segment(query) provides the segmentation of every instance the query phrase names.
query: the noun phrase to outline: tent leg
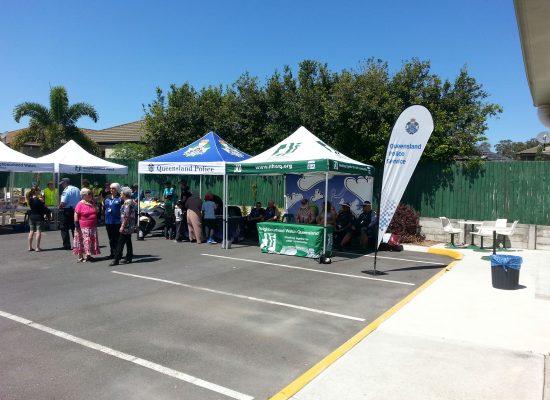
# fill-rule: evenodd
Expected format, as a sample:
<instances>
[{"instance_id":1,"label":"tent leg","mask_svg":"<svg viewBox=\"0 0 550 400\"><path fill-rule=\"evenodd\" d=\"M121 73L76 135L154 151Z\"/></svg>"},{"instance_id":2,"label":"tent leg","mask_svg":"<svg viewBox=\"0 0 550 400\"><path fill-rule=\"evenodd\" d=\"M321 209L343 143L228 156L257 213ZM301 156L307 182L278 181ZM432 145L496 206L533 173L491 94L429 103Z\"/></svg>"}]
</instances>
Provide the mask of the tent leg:
<instances>
[{"instance_id":1,"label":"tent leg","mask_svg":"<svg viewBox=\"0 0 550 400\"><path fill-rule=\"evenodd\" d=\"M141 194L140 179L140 175L141 175L138 170L138 181L137 183L138 187L137 191L138 190L137 208L138 215L139 217L140 210L140 206L141 198L140 200Z\"/></svg>"},{"instance_id":2,"label":"tent leg","mask_svg":"<svg viewBox=\"0 0 550 400\"><path fill-rule=\"evenodd\" d=\"M223 199L222 222L222 247L223 249L227 249L227 223L226 225L227 217L227 176L225 173L223 176Z\"/></svg>"},{"instance_id":3,"label":"tent leg","mask_svg":"<svg viewBox=\"0 0 550 400\"><path fill-rule=\"evenodd\" d=\"M326 256L327 229L327 217L328 213L327 206L328 199L327 201L328 191L328 170L325 174L325 184L324 207L324 218L323 249L323 253L320 257L319 263L329 263L331 259Z\"/></svg>"}]
</instances>

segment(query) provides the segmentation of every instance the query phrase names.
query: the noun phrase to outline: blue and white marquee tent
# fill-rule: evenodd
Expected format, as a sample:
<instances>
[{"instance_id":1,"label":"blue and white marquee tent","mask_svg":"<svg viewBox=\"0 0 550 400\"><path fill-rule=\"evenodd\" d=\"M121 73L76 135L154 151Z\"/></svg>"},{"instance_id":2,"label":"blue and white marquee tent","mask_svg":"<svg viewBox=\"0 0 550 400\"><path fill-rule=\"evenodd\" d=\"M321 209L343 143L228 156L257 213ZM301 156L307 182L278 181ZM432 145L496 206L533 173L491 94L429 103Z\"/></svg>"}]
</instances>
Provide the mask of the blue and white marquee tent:
<instances>
[{"instance_id":1,"label":"blue and white marquee tent","mask_svg":"<svg viewBox=\"0 0 550 400\"><path fill-rule=\"evenodd\" d=\"M138 169L138 174L205 175L226 175L226 163L233 163L245 160L252 156L240 151L226 142L214 132L210 132L193 143L179 150L139 162Z\"/></svg>"},{"instance_id":2,"label":"blue and white marquee tent","mask_svg":"<svg viewBox=\"0 0 550 400\"><path fill-rule=\"evenodd\" d=\"M223 175L223 236L224 240L222 246L227 249L226 241L227 221L227 194L228 180L225 166L229 163L233 163L245 160L251 157L251 156L237 149L218 136L215 132L210 132L193 143L179 150L146 160L138 162L138 187L140 174L199 175Z\"/></svg>"}]
</instances>

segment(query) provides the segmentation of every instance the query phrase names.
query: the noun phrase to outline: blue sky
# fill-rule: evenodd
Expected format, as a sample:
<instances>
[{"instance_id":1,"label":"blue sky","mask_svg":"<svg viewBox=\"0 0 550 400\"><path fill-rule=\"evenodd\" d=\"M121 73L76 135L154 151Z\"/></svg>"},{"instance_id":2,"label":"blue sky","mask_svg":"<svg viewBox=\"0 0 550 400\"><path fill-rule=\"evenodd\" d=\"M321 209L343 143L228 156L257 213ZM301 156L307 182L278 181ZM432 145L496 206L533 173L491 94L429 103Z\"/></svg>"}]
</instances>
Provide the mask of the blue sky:
<instances>
[{"instance_id":1,"label":"blue sky","mask_svg":"<svg viewBox=\"0 0 550 400\"><path fill-rule=\"evenodd\" d=\"M325 63L334 71L356 68L360 62L372 57L388 61L391 71L399 70L403 62L414 57L431 61L433 73L453 80L464 65L490 95L488 101L503 105L504 111L500 117L489 121L488 138L493 145L502 139L527 140L545 129L536 116L526 79L512 0L416 1L324 1L320 0L242 1L213 0L206 2L162 1L35 1L4 1L0 9L0 133L27 126L27 118L17 125L12 116L13 108L21 102L30 101L48 105L49 86L61 85L67 88L71 103L83 101L93 105L101 116L97 124L84 118L78 124L82 127L100 129L137 120L143 117L143 106L154 100L156 87L167 89L171 83L180 84L187 82L196 87L231 83L246 71L264 81L266 77L288 64L294 69L301 60L312 59Z\"/></svg>"}]
</instances>

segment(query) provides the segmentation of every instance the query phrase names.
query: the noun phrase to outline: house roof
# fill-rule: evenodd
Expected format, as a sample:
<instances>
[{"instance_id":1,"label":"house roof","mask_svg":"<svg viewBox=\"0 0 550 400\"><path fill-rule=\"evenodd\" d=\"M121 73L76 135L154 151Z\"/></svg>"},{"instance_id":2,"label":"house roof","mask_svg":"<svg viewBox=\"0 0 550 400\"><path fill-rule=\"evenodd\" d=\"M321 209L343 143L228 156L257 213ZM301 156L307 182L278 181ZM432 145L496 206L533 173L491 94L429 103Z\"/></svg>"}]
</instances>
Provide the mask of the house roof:
<instances>
[{"instance_id":1,"label":"house roof","mask_svg":"<svg viewBox=\"0 0 550 400\"><path fill-rule=\"evenodd\" d=\"M140 142L142 137L145 133L143 122L141 120L108 128L101 130L93 131L89 133L87 132L92 140L99 144L130 142Z\"/></svg>"},{"instance_id":2,"label":"house roof","mask_svg":"<svg viewBox=\"0 0 550 400\"><path fill-rule=\"evenodd\" d=\"M490 151L482 151L481 156L484 159L488 161L513 161L512 159L506 156Z\"/></svg>"},{"instance_id":3,"label":"house roof","mask_svg":"<svg viewBox=\"0 0 550 400\"><path fill-rule=\"evenodd\" d=\"M24 131L29 128L23 128L16 130L7 132L5 136L4 141L7 145L11 145L13 142L17 134ZM98 132L92 129L80 128L84 133L90 135L95 132ZM24 144L27 146L36 147L40 146L39 145L38 143L29 142Z\"/></svg>"},{"instance_id":4,"label":"house roof","mask_svg":"<svg viewBox=\"0 0 550 400\"><path fill-rule=\"evenodd\" d=\"M532 148L526 149L516 153L518 155L524 154L527 155L533 154L537 154L537 152L539 147L538 145L533 147ZM548 155L550 155L550 146L547 146L543 152L543 154Z\"/></svg>"},{"instance_id":5,"label":"house roof","mask_svg":"<svg viewBox=\"0 0 550 400\"><path fill-rule=\"evenodd\" d=\"M85 128L79 128L95 142L99 144L119 143L130 142L140 142L142 137L145 133L143 126L143 121L136 121L100 130L89 129ZM7 133L4 140L6 144L10 145L17 134L28 128L23 128L17 130L11 131ZM38 146L38 143L26 143L27 146Z\"/></svg>"}]
</instances>

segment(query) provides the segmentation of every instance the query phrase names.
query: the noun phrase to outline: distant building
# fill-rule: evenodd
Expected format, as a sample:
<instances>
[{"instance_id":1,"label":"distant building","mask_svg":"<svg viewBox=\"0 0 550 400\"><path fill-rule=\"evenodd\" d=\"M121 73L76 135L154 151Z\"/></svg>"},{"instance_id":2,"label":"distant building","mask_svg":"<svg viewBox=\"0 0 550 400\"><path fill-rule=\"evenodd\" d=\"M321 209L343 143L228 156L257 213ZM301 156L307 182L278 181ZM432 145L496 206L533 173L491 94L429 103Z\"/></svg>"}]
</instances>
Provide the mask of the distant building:
<instances>
[{"instance_id":1,"label":"distant building","mask_svg":"<svg viewBox=\"0 0 550 400\"><path fill-rule=\"evenodd\" d=\"M105 158L109 158L117 144L128 143L141 143L141 139L145 132L143 125L143 121L136 121L100 130L79 128L100 146L101 153L101 157ZM20 150L23 153L34 157L38 157L44 155L41 151L38 143L25 143ZM28 128L24 128L18 130L7 132L3 139L4 143L11 145L16 135Z\"/></svg>"},{"instance_id":2,"label":"distant building","mask_svg":"<svg viewBox=\"0 0 550 400\"><path fill-rule=\"evenodd\" d=\"M540 146L536 146L516 153L516 155L519 160L528 161L535 161L537 156L537 152L538 152ZM543 159L542 161L550 161L550 146L547 146L543 151L542 153Z\"/></svg>"},{"instance_id":3,"label":"distant building","mask_svg":"<svg viewBox=\"0 0 550 400\"><path fill-rule=\"evenodd\" d=\"M481 160L494 162L497 161L514 161L510 158L491 151L481 151L479 155L479 156L455 156L454 159L456 161L466 161L478 158L479 157Z\"/></svg>"}]
</instances>

